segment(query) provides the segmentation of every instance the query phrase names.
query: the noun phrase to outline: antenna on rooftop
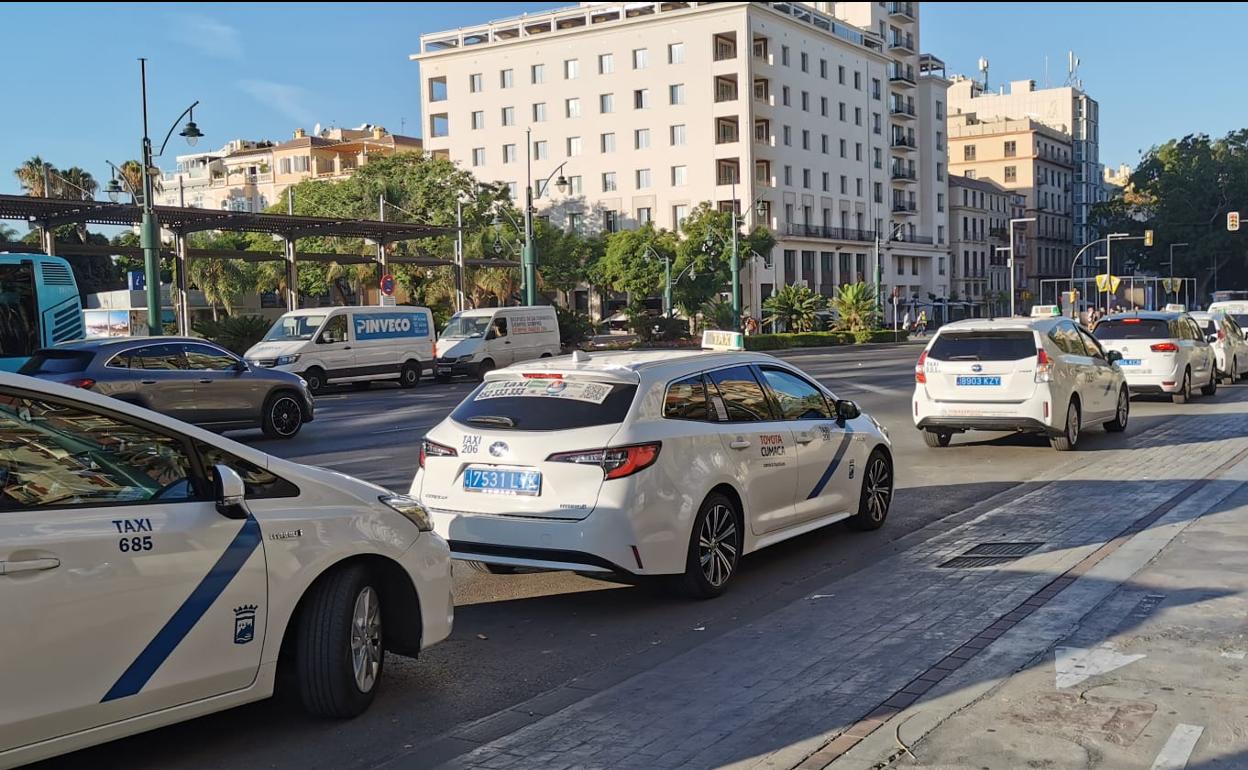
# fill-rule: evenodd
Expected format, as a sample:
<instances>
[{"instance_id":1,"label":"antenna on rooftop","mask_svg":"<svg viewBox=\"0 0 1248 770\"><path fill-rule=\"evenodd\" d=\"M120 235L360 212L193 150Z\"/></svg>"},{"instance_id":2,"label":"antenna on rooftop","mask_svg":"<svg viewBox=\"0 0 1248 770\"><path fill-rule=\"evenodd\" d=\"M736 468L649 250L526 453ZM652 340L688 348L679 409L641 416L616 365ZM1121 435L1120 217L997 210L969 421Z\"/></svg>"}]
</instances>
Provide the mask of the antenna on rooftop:
<instances>
[{"instance_id":1,"label":"antenna on rooftop","mask_svg":"<svg viewBox=\"0 0 1248 770\"><path fill-rule=\"evenodd\" d=\"M981 56L977 61L978 68L982 75L983 81L983 90L988 92L988 80L989 60L986 58Z\"/></svg>"}]
</instances>

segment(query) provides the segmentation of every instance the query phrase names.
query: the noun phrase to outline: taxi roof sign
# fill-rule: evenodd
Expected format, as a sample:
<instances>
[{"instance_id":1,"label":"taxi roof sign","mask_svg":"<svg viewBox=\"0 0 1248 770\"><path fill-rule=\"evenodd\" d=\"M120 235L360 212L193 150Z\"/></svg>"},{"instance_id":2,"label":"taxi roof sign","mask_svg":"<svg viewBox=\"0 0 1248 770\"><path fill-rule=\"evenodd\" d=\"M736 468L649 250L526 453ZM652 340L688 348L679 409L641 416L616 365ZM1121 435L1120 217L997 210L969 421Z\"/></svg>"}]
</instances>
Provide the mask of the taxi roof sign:
<instances>
[{"instance_id":1,"label":"taxi roof sign","mask_svg":"<svg viewBox=\"0 0 1248 770\"><path fill-rule=\"evenodd\" d=\"M740 332L720 330L705 330L703 335L701 348L705 350L728 351L741 351L745 350L744 341L744 335Z\"/></svg>"},{"instance_id":2,"label":"taxi roof sign","mask_svg":"<svg viewBox=\"0 0 1248 770\"><path fill-rule=\"evenodd\" d=\"M1166 312L1186 312L1186 306L1182 304L1176 304L1173 303L1165 305L1164 310Z\"/></svg>"},{"instance_id":3,"label":"taxi roof sign","mask_svg":"<svg viewBox=\"0 0 1248 770\"><path fill-rule=\"evenodd\" d=\"M1057 317L1061 316L1061 311L1059 305L1037 305L1032 307L1031 312L1031 317L1035 318L1046 317Z\"/></svg>"}]
</instances>

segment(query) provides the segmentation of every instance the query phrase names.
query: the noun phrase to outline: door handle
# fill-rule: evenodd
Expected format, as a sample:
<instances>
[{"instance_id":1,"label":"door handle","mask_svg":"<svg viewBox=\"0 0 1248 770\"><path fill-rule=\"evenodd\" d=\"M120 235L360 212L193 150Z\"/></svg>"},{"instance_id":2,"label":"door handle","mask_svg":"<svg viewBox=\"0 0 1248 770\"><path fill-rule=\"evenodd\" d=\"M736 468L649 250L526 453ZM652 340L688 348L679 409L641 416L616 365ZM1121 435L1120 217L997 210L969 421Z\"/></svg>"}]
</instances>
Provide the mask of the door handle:
<instances>
[{"instance_id":1,"label":"door handle","mask_svg":"<svg viewBox=\"0 0 1248 770\"><path fill-rule=\"evenodd\" d=\"M730 443L730 447L737 450L743 450L748 448L751 446L751 442L743 438L737 438Z\"/></svg>"},{"instance_id":2,"label":"door handle","mask_svg":"<svg viewBox=\"0 0 1248 770\"><path fill-rule=\"evenodd\" d=\"M153 385L157 383L157 381L155 380L141 380L140 383L146 385Z\"/></svg>"},{"instance_id":3,"label":"door handle","mask_svg":"<svg viewBox=\"0 0 1248 770\"><path fill-rule=\"evenodd\" d=\"M55 558L41 558L21 561L0 561L0 575L47 570L59 567L60 563L59 559Z\"/></svg>"},{"instance_id":4,"label":"door handle","mask_svg":"<svg viewBox=\"0 0 1248 770\"><path fill-rule=\"evenodd\" d=\"M210 379L201 379L197 381L201 384L210 384L214 381Z\"/></svg>"},{"instance_id":5,"label":"door handle","mask_svg":"<svg viewBox=\"0 0 1248 770\"><path fill-rule=\"evenodd\" d=\"M352 347L348 345L341 348L344 350L350 350L351 348Z\"/></svg>"},{"instance_id":6,"label":"door handle","mask_svg":"<svg viewBox=\"0 0 1248 770\"><path fill-rule=\"evenodd\" d=\"M795 439L798 444L808 444L814 441L814 435L807 432L797 433Z\"/></svg>"},{"instance_id":7,"label":"door handle","mask_svg":"<svg viewBox=\"0 0 1248 770\"><path fill-rule=\"evenodd\" d=\"M505 340L504 343L506 345L510 345L511 343L511 341L509 340Z\"/></svg>"}]
</instances>

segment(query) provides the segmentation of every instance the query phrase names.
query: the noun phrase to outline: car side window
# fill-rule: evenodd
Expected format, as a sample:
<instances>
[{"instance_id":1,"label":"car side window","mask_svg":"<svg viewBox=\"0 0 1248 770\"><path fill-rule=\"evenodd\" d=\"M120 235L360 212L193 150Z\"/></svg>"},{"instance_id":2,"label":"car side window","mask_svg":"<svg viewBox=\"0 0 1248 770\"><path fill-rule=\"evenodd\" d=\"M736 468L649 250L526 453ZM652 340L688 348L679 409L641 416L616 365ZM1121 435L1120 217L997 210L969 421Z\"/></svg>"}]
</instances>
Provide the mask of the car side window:
<instances>
[{"instance_id":1,"label":"car side window","mask_svg":"<svg viewBox=\"0 0 1248 770\"><path fill-rule=\"evenodd\" d=\"M833 419L834 417L823 394L818 388L801 378L787 371L771 368L760 368L761 373L779 408L782 418L786 420L802 420Z\"/></svg>"},{"instance_id":2,"label":"car side window","mask_svg":"<svg viewBox=\"0 0 1248 770\"><path fill-rule=\"evenodd\" d=\"M149 345L129 352L130 368L134 369L172 371L186 370L186 363L180 345L170 344Z\"/></svg>"},{"instance_id":3,"label":"car side window","mask_svg":"<svg viewBox=\"0 0 1248 770\"><path fill-rule=\"evenodd\" d=\"M299 495L299 489L292 483L259 466L216 447L199 441L194 442L202 460L210 482L215 484L215 465L224 465L235 471L244 481L247 499L263 499L293 497Z\"/></svg>"},{"instance_id":4,"label":"car side window","mask_svg":"<svg viewBox=\"0 0 1248 770\"><path fill-rule=\"evenodd\" d=\"M1066 323L1060 323L1054 328L1052 338L1061 350L1068 354L1082 356L1089 355L1079 338L1072 324Z\"/></svg>"},{"instance_id":5,"label":"car side window","mask_svg":"<svg viewBox=\"0 0 1248 770\"><path fill-rule=\"evenodd\" d=\"M1187 321L1189 332L1194 340L1205 341L1205 335L1200 330L1193 319L1188 318Z\"/></svg>"},{"instance_id":6,"label":"car side window","mask_svg":"<svg viewBox=\"0 0 1248 770\"><path fill-rule=\"evenodd\" d=\"M1086 354L1096 359L1106 360L1106 355L1103 349L1097 340L1085 331L1075 328L1073 330L1083 345L1087 352Z\"/></svg>"},{"instance_id":7,"label":"car side window","mask_svg":"<svg viewBox=\"0 0 1248 770\"><path fill-rule=\"evenodd\" d=\"M130 355L130 351L123 351L118 353L108 360L106 364L106 368L111 368L126 369L131 368Z\"/></svg>"},{"instance_id":8,"label":"car side window","mask_svg":"<svg viewBox=\"0 0 1248 770\"><path fill-rule=\"evenodd\" d=\"M235 368L237 361L234 357L224 350L200 343L183 345L188 369L199 371L229 371Z\"/></svg>"},{"instance_id":9,"label":"car side window","mask_svg":"<svg viewBox=\"0 0 1248 770\"><path fill-rule=\"evenodd\" d=\"M671 419L693 420L704 421L708 419L706 389L701 374L680 380L669 385L666 393L664 407L664 417Z\"/></svg>"},{"instance_id":10,"label":"car side window","mask_svg":"<svg viewBox=\"0 0 1248 770\"><path fill-rule=\"evenodd\" d=\"M45 507L89 507L120 504L164 503L203 499L196 489L191 459L183 440L83 407L0 390L0 510L24 510Z\"/></svg>"},{"instance_id":11,"label":"car side window","mask_svg":"<svg viewBox=\"0 0 1248 770\"><path fill-rule=\"evenodd\" d=\"M318 342L328 344L345 342L347 338L347 316L345 314L331 317L325 325L318 337Z\"/></svg>"},{"instance_id":12,"label":"car side window","mask_svg":"<svg viewBox=\"0 0 1248 770\"><path fill-rule=\"evenodd\" d=\"M738 366L709 372L707 377L712 387L711 395L717 418L719 422L742 422L765 421L776 419L764 391L749 366Z\"/></svg>"},{"instance_id":13,"label":"car side window","mask_svg":"<svg viewBox=\"0 0 1248 770\"><path fill-rule=\"evenodd\" d=\"M494 320L491 327L491 338L505 338L508 334L508 328L507 319L499 317Z\"/></svg>"}]
</instances>

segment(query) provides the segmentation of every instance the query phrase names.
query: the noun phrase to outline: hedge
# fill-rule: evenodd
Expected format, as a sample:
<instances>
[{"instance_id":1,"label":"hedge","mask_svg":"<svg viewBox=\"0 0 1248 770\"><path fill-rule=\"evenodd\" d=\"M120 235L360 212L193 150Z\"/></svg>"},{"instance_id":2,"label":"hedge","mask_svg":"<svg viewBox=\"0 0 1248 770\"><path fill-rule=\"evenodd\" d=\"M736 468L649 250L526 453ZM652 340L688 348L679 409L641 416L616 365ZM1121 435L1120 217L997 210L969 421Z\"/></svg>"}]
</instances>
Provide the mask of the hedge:
<instances>
[{"instance_id":1,"label":"hedge","mask_svg":"<svg viewBox=\"0 0 1248 770\"><path fill-rule=\"evenodd\" d=\"M745 346L747 350L762 351L794 348L831 346L872 343L889 343L907 340L908 333L903 330L895 333L891 330L877 330L856 332L820 332L765 334L745 336Z\"/></svg>"}]
</instances>

